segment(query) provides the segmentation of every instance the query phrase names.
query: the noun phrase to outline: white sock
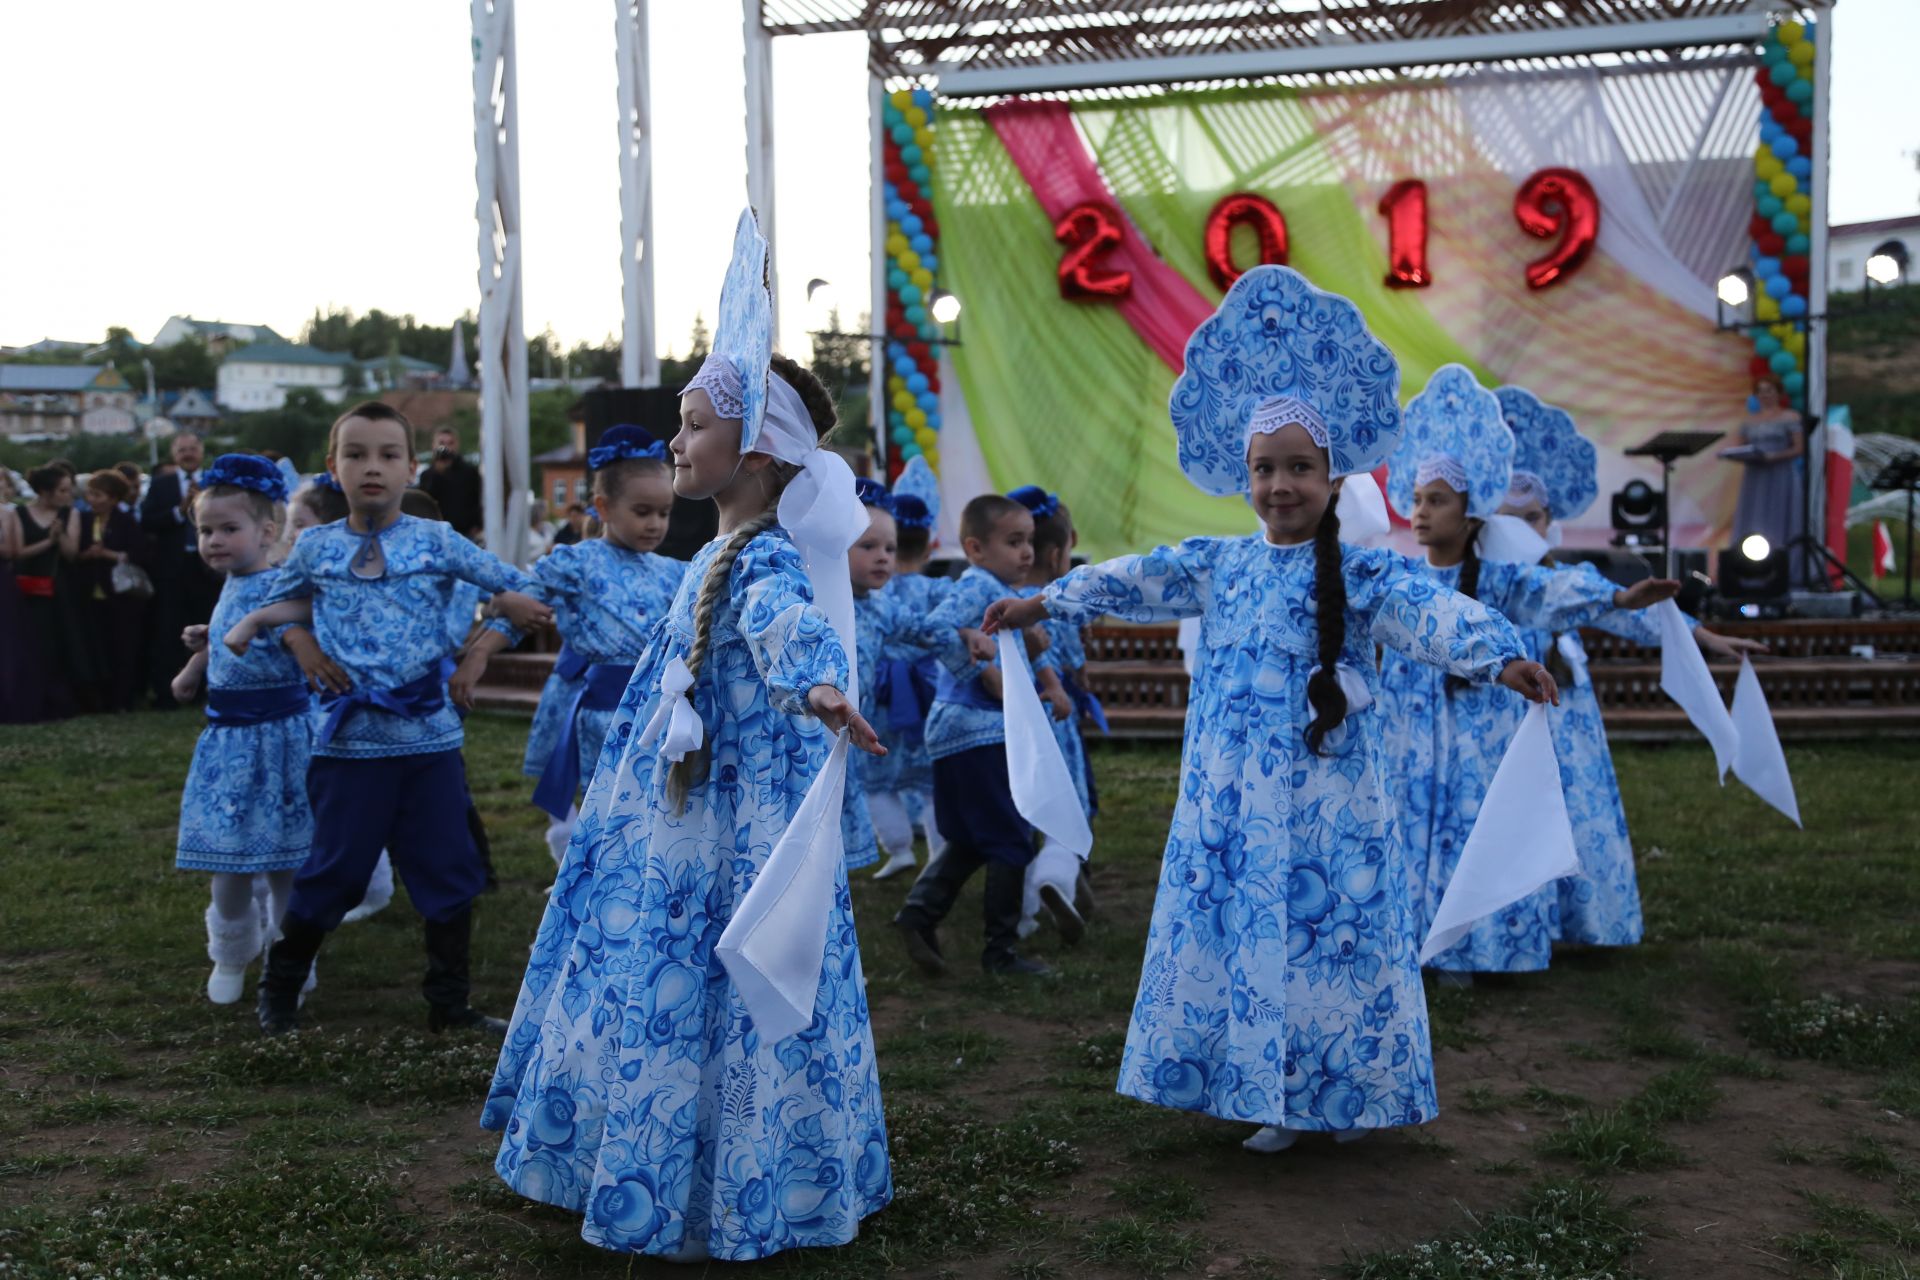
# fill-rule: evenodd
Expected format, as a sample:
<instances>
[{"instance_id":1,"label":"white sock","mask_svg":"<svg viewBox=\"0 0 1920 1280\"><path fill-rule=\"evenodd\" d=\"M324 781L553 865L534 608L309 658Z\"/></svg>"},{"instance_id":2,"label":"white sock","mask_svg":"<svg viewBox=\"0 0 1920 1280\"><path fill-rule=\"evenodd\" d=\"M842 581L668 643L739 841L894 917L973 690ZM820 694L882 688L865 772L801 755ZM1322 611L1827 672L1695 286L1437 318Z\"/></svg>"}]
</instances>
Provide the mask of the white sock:
<instances>
[{"instance_id":1,"label":"white sock","mask_svg":"<svg viewBox=\"0 0 1920 1280\"><path fill-rule=\"evenodd\" d=\"M576 806L570 804L567 818L552 823L546 828L545 839L557 867L564 859L579 810Z\"/></svg>"},{"instance_id":2,"label":"white sock","mask_svg":"<svg viewBox=\"0 0 1920 1280\"><path fill-rule=\"evenodd\" d=\"M1275 1126L1263 1126L1242 1142L1243 1149L1262 1154L1275 1154L1286 1150L1296 1143L1299 1136L1298 1132Z\"/></svg>"}]
</instances>

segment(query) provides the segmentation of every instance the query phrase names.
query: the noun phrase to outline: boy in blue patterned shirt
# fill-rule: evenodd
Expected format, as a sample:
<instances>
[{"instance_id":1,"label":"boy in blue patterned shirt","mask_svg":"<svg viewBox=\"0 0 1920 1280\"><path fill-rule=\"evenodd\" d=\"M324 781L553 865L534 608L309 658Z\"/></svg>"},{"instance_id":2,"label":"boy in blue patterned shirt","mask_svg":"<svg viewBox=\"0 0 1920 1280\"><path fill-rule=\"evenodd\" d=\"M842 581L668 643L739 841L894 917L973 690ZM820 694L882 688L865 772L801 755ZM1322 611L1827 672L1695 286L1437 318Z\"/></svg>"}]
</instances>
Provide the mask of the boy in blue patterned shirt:
<instances>
[{"instance_id":1,"label":"boy in blue patterned shirt","mask_svg":"<svg viewBox=\"0 0 1920 1280\"><path fill-rule=\"evenodd\" d=\"M412 429L401 413L371 401L346 411L329 433L328 467L340 480L351 512L346 520L308 530L294 545L263 605L311 597L314 636L345 680L332 680L315 712L315 741L307 788L315 816L313 851L295 882L279 937L268 952L256 1010L263 1032L273 1036L297 1028L299 989L325 937L361 899L383 845L425 919L427 967L423 988L432 1029L473 1028L503 1035L504 1023L478 1013L468 1005L471 902L485 885L485 871L467 826L461 721L448 696L446 623L452 598L463 581L493 593L529 591L534 580L467 541L447 524L405 516L400 501L414 468ZM265 607L228 633L228 646L249 641ZM453 676L452 697L463 699L477 671L464 669Z\"/></svg>"}]
</instances>

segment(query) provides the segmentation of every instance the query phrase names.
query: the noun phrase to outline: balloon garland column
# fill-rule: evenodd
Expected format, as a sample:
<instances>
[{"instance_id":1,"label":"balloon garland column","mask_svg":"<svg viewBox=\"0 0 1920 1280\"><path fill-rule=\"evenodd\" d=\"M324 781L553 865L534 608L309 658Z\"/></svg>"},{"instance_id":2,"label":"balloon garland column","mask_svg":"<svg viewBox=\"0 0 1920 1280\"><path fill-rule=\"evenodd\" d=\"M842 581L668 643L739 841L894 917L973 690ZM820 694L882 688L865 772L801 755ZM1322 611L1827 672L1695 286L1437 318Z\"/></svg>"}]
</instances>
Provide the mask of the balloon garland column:
<instances>
[{"instance_id":1,"label":"balloon garland column","mask_svg":"<svg viewBox=\"0 0 1920 1280\"><path fill-rule=\"evenodd\" d=\"M1811 224L1811 155L1815 31L1797 20L1776 23L1761 46L1762 65L1756 73L1762 100L1760 140L1755 159L1755 213L1751 223L1751 258L1756 287L1754 318L1763 325L1751 331L1755 352L1749 367L1754 376L1770 375L1778 380L1793 408L1805 410Z\"/></svg>"},{"instance_id":2,"label":"balloon garland column","mask_svg":"<svg viewBox=\"0 0 1920 1280\"><path fill-rule=\"evenodd\" d=\"M932 345L942 336L931 311L938 269L938 225L931 206L931 179L934 162L934 110L932 94L925 88L892 92L883 108L884 197L887 217L887 304L885 320L889 451L888 475L891 481L908 459L921 455L937 470L939 462L939 362Z\"/></svg>"}]
</instances>

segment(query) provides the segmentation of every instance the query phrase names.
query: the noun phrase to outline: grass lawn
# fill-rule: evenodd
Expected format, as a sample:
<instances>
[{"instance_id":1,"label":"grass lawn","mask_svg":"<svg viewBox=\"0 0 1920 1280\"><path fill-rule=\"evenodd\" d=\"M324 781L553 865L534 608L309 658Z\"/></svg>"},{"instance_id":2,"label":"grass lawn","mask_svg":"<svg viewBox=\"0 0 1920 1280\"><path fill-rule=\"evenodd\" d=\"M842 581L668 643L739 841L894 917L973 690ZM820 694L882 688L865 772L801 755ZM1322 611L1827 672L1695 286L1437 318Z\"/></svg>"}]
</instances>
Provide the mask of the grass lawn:
<instances>
[{"instance_id":1,"label":"grass lawn","mask_svg":"<svg viewBox=\"0 0 1920 1280\"><path fill-rule=\"evenodd\" d=\"M855 884L899 1193L849 1249L785 1255L752 1270L838 1277L1288 1277L1913 1276L1920 1266L1920 799L1920 743L1798 746L1789 753L1808 830L1802 835L1736 784L1719 788L1705 747L1621 748L1617 758L1640 862L1651 942L1624 953L1565 954L1548 974L1431 993L1443 1114L1436 1123L1342 1147L1310 1140L1275 1158L1242 1153L1243 1127L1148 1107L1112 1093L1177 772L1170 748L1101 750L1097 926L1076 950L1043 932L1034 949L1061 969L1057 980L920 979L884 927L906 884ZM205 877L172 871L173 823L198 717L149 715L0 731L0 1278L89 1276L598 1277L689 1274L593 1249L577 1240L577 1220L509 1194L490 1171L495 1144L474 1123L494 1053L471 1039L428 1037L418 991L419 923L404 901L331 939L300 1037L261 1042L246 1004L216 1009L203 999ZM471 722L468 758L504 884L477 909L476 1004L508 1011L552 871L518 763L525 722L481 715ZM950 954L977 947L977 886L946 928Z\"/></svg>"}]
</instances>

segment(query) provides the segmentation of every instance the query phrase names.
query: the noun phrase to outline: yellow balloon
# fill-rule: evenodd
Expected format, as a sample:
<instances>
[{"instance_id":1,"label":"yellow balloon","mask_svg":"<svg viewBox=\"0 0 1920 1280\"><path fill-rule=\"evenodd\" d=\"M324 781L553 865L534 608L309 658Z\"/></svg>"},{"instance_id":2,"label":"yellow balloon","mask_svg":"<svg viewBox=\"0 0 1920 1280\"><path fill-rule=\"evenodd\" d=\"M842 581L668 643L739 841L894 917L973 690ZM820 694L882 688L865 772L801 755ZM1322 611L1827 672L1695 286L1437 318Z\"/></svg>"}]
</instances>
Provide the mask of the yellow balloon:
<instances>
[{"instance_id":1,"label":"yellow balloon","mask_svg":"<svg viewBox=\"0 0 1920 1280\"><path fill-rule=\"evenodd\" d=\"M901 269L911 273L920 267L921 261L918 254L909 247L895 256Z\"/></svg>"},{"instance_id":2,"label":"yellow balloon","mask_svg":"<svg viewBox=\"0 0 1920 1280\"><path fill-rule=\"evenodd\" d=\"M931 288L934 279L932 273L922 268L911 273L912 282L924 292Z\"/></svg>"},{"instance_id":3,"label":"yellow balloon","mask_svg":"<svg viewBox=\"0 0 1920 1280\"><path fill-rule=\"evenodd\" d=\"M903 112L913 106L912 95L909 90L898 90L889 95L890 103Z\"/></svg>"},{"instance_id":4,"label":"yellow balloon","mask_svg":"<svg viewBox=\"0 0 1920 1280\"><path fill-rule=\"evenodd\" d=\"M904 378L897 374L888 375L887 388L890 396L897 396L897 394L906 390L906 383Z\"/></svg>"},{"instance_id":5,"label":"yellow balloon","mask_svg":"<svg viewBox=\"0 0 1920 1280\"><path fill-rule=\"evenodd\" d=\"M1755 155L1757 168L1764 162L1777 160L1776 155L1768 144L1763 142L1757 145Z\"/></svg>"},{"instance_id":6,"label":"yellow balloon","mask_svg":"<svg viewBox=\"0 0 1920 1280\"><path fill-rule=\"evenodd\" d=\"M915 142L921 149L923 157L931 152L933 141L933 135L931 130L925 127L921 127L915 130Z\"/></svg>"},{"instance_id":7,"label":"yellow balloon","mask_svg":"<svg viewBox=\"0 0 1920 1280\"><path fill-rule=\"evenodd\" d=\"M1802 42L1789 48L1788 53L1788 60L1797 67L1805 68L1814 61L1815 49L1811 43Z\"/></svg>"},{"instance_id":8,"label":"yellow balloon","mask_svg":"<svg viewBox=\"0 0 1920 1280\"><path fill-rule=\"evenodd\" d=\"M928 117L924 108L915 105L906 109L904 116L906 122L917 130L926 124Z\"/></svg>"},{"instance_id":9,"label":"yellow balloon","mask_svg":"<svg viewBox=\"0 0 1920 1280\"><path fill-rule=\"evenodd\" d=\"M924 411L916 407L906 411L905 415L908 425L917 431L926 426L927 419Z\"/></svg>"},{"instance_id":10,"label":"yellow balloon","mask_svg":"<svg viewBox=\"0 0 1920 1280\"><path fill-rule=\"evenodd\" d=\"M1792 324L1783 322L1769 325L1769 330L1775 337L1783 340L1793 332Z\"/></svg>"},{"instance_id":11,"label":"yellow balloon","mask_svg":"<svg viewBox=\"0 0 1920 1280\"><path fill-rule=\"evenodd\" d=\"M1769 186L1774 195L1783 199L1790 196L1798 189L1796 179L1789 173L1782 171L1771 176L1769 180Z\"/></svg>"},{"instance_id":12,"label":"yellow balloon","mask_svg":"<svg viewBox=\"0 0 1920 1280\"><path fill-rule=\"evenodd\" d=\"M1805 335L1798 332L1793 332L1783 339L1783 347L1798 357L1803 354L1805 349Z\"/></svg>"},{"instance_id":13,"label":"yellow balloon","mask_svg":"<svg viewBox=\"0 0 1920 1280\"><path fill-rule=\"evenodd\" d=\"M1779 25L1775 30L1783 44L1790 47L1803 41L1805 37L1805 26L1797 20L1790 20Z\"/></svg>"},{"instance_id":14,"label":"yellow balloon","mask_svg":"<svg viewBox=\"0 0 1920 1280\"><path fill-rule=\"evenodd\" d=\"M1757 178L1770 183L1785 173L1784 165L1776 158L1768 157L1756 162L1755 169Z\"/></svg>"},{"instance_id":15,"label":"yellow balloon","mask_svg":"<svg viewBox=\"0 0 1920 1280\"><path fill-rule=\"evenodd\" d=\"M903 232L896 229L890 232L886 241L886 247L890 255L897 257L906 252L910 251L910 241Z\"/></svg>"},{"instance_id":16,"label":"yellow balloon","mask_svg":"<svg viewBox=\"0 0 1920 1280\"><path fill-rule=\"evenodd\" d=\"M1811 198L1805 193L1797 192L1785 198L1785 206L1788 211L1800 216L1809 215L1811 208Z\"/></svg>"},{"instance_id":17,"label":"yellow balloon","mask_svg":"<svg viewBox=\"0 0 1920 1280\"><path fill-rule=\"evenodd\" d=\"M1755 298L1755 313L1757 320L1768 321L1778 319L1780 314L1777 300L1763 292Z\"/></svg>"},{"instance_id":18,"label":"yellow balloon","mask_svg":"<svg viewBox=\"0 0 1920 1280\"><path fill-rule=\"evenodd\" d=\"M892 401L895 408L903 412L917 412L916 401L912 394L904 389L893 394Z\"/></svg>"}]
</instances>

